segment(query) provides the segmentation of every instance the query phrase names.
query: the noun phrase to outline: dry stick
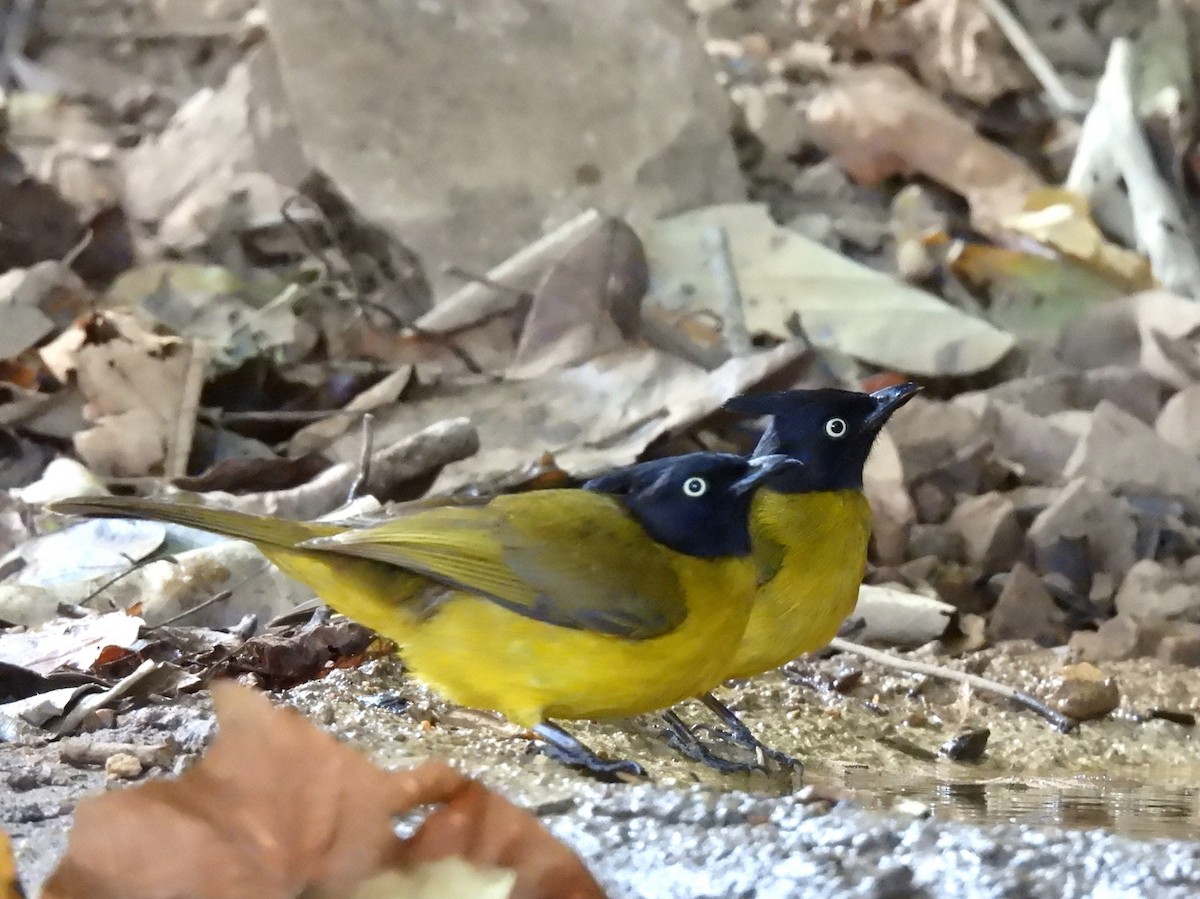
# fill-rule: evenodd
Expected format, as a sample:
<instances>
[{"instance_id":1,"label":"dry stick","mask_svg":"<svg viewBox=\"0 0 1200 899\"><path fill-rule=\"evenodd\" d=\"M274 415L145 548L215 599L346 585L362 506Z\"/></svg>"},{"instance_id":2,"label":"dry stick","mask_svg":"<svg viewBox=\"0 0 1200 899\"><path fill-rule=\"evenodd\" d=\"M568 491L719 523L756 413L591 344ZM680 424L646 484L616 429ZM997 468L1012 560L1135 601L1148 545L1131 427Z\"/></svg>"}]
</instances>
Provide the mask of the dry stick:
<instances>
[{"instance_id":1,"label":"dry stick","mask_svg":"<svg viewBox=\"0 0 1200 899\"><path fill-rule=\"evenodd\" d=\"M169 626L195 613L219 602L225 601L233 597L233 590L223 590L197 604L178 613L157 624L146 627L143 631L151 631L157 628ZM238 586L248 581L250 577L246 577Z\"/></svg>"},{"instance_id":2,"label":"dry stick","mask_svg":"<svg viewBox=\"0 0 1200 899\"><path fill-rule=\"evenodd\" d=\"M373 449L373 415L368 412L363 415L361 423L362 443L358 469L357 474L349 489L346 502L347 505L354 503L370 478Z\"/></svg>"},{"instance_id":3,"label":"dry stick","mask_svg":"<svg viewBox=\"0 0 1200 899\"><path fill-rule=\"evenodd\" d=\"M1007 39L1045 91L1052 103L1065 113L1073 115L1084 115L1092 105L1090 101L1074 94L1064 83L1051 62L1042 52L1014 14L999 0L979 0L980 4Z\"/></svg>"},{"instance_id":4,"label":"dry stick","mask_svg":"<svg viewBox=\"0 0 1200 899\"><path fill-rule=\"evenodd\" d=\"M976 675L922 662L906 659L840 638L834 638L829 645L833 649L854 654L881 665L899 670L967 684L980 690L1010 699L1038 714L1057 728L1061 733L1067 733L1075 729L1078 722L1056 711L1031 695L1001 683Z\"/></svg>"},{"instance_id":5,"label":"dry stick","mask_svg":"<svg viewBox=\"0 0 1200 899\"><path fill-rule=\"evenodd\" d=\"M717 283L718 292L722 305L722 316L724 323L724 338L732 356L749 356L753 348L745 322L743 299L738 282L727 231L723 226L717 225L704 231L703 241L709 257L709 268Z\"/></svg>"},{"instance_id":6,"label":"dry stick","mask_svg":"<svg viewBox=\"0 0 1200 899\"><path fill-rule=\"evenodd\" d=\"M1097 103L1083 123L1077 151L1064 186L1088 196L1103 224L1110 210L1096 204L1107 196L1114 196L1131 211L1137 247L1149 257L1154 275L1166 288L1194 297L1200 296L1200 257L1192 241L1188 224L1175 194L1159 175L1148 139L1136 114L1133 83L1134 47L1126 38L1113 40L1105 68L1097 88ZM1115 185L1122 178L1129 198L1126 202Z\"/></svg>"}]
</instances>

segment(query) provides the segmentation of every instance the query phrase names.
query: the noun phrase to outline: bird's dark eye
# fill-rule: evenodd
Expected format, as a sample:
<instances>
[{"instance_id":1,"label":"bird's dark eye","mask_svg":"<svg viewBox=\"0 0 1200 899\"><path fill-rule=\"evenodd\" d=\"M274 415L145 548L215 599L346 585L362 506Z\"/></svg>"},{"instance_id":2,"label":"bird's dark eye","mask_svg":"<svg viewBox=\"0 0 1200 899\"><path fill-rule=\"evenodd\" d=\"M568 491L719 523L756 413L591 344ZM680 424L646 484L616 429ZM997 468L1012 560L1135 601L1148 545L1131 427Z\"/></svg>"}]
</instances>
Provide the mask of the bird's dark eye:
<instances>
[{"instance_id":1,"label":"bird's dark eye","mask_svg":"<svg viewBox=\"0 0 1200 899\"><path fill-rule=\"evenodd\" d=\"M825 425L825 431L827 435L833 438L839 438L845 435L847 431L847 424L843 418L835 417L828 420Z\"/></svg>"},{"instance_id":2,"label":"bird's dark eye","mask_svg":"<svg viewBox=\"0 0 1200 899\"><path fill-rule=\"evenodd\" d=\"M694 476L687 479L682 486L683 493L687 496L693 498L697 498L703 496L708 490L708 482L702 477Z\"/></svg>"}]
</instances>

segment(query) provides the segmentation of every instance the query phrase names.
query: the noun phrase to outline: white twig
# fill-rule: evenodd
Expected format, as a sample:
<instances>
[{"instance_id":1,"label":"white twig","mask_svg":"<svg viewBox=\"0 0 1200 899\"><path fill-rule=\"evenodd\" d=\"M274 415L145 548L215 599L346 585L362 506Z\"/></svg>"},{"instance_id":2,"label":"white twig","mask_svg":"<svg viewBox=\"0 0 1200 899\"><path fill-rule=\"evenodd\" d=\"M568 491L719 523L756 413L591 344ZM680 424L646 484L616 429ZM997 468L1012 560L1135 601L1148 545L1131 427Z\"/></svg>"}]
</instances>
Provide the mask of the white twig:
<instances>
[{"instance_id":1,"label":"white twig","mask_svg":"<svg viewBox=\"0 0 1200 899\"><path fill-rule=\"evenodd\" d=\"M1097 100L1084 123L1079 146L1065 186L1088 197L1099 220L1110 228L1119 221L1114 213L1117 178L1124 178L1137 248L1148 255L1154 275L1168 289L1200 299L1200 259L1189 235L1187 223L1172 191L1159 174L1147 138L1136 116L1133 89L1133 46L1127 39L1113 41L1106 66L1097 88Z\"/></svg>"},{"instance_id":2,"label":"white twig","mask_svg":"<svg viewBox=\"0 0 1200 899\"><path fill-rule=\"evenodd\" d=\"M1078 722L1053 709L1034 697L1007 685L976 675L928 663L903 658L840 638L834 638L829 645L832 649L857 655L881 665L899 670L966 684L983 691L1010 699L1035 712L1064 733L1073 730Z\"/></svg>"},{"instance_id":3,"label":"white twig","mask_svg":"<svg viewBox=\"0 0 1200 899\"><path fill-rule=\"evenodd\" d=\"M1084 115L1091 106L1090 101L1075 94L1067 87L1050 61L1039 48L1014 14L999 0L978 0L981 6L993 20L1040 84L1051 102L1064 113L1072 115Z\"/></svg>"}]
</instances>

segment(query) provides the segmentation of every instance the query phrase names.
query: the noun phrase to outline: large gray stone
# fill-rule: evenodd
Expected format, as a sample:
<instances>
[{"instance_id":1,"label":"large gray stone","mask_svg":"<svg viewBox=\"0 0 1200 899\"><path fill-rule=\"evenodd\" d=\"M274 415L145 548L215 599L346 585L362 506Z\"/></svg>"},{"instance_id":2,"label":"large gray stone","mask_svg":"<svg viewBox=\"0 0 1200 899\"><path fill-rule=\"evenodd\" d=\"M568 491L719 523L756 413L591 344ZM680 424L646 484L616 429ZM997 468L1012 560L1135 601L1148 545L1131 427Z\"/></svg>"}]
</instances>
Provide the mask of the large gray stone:
<instances>
[{"instance_id":1,"label":"large gray stone","mask_svg":"<svg viewBox=\"0 0 1200 899\"><path fill-rule=\"evenodd\" d=\"M265 0L269 33L303 152L366 217L381 225L419 255L439 297L460 282L445 281L449 264L483 272L544 232L592 205L633 220L745 197L729 135L729 105L681 3L664 0L618 0L591 4L557 0L481 0L469 3L397 0Z\"/></svg>"}]
</instances>

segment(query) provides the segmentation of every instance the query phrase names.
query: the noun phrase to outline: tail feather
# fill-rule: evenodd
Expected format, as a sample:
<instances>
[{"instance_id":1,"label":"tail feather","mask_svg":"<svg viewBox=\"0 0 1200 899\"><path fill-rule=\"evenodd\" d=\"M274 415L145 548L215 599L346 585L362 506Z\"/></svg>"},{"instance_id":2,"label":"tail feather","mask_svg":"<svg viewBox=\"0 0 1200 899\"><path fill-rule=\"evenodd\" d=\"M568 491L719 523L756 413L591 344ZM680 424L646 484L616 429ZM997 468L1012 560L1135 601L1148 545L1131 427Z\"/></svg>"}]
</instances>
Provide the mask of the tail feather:
<instances>
[{"instance_id":1,"label":"tail feather","mask_svg":"<svg viewBox=\"0 0 1200 899\"><path fill-rule=\"evenodd\" d=\"M340 533L345 528L335 525L288 520L193 504L182 499L160 500L134 497L99 496L73 498L50 503L47 508L58 513L97 517L144 519L179 524L268 547L291 548L306 540Z\"/></svg>"}]
</instances>

